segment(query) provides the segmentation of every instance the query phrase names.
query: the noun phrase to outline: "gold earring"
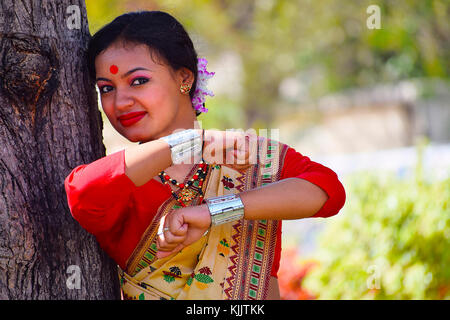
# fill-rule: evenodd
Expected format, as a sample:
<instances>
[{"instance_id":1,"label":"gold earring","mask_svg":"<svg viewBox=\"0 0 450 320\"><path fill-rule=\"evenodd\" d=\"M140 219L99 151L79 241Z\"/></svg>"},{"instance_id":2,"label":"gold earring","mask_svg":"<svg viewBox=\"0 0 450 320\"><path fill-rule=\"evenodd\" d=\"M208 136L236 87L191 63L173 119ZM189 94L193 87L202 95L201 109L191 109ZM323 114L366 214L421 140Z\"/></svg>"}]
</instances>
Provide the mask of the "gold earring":
<instances>
[{"instance_id":1,"label":"gold earring","mask_svg":"<svg viewBox=\"0 0 450 320\"><path fill-rule=\"evenodd\" d=\"M180 92L183 94L189 94L191 87L189 84L182 84L180 87Z\"/></svg>"}]
</instances>

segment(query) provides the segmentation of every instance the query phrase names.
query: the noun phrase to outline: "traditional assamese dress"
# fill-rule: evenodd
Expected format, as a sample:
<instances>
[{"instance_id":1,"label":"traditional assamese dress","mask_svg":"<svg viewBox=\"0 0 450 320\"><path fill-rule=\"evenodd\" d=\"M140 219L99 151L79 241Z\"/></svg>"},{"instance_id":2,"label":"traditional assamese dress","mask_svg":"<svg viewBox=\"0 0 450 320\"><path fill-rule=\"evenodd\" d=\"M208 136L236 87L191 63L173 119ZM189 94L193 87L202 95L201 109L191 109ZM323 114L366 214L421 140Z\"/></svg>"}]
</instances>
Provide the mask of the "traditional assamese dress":
<instances>
[{"instance_id":1,"label":"traditional assamese dress","mask_svg":"<svg viewBox=\"0 0 450 320\"><path fill-rule=\"evenodd\" d=\"M180 208L179 203L161 182L154 179L137 188L125 173L124 149L90 163L77 166L65 179L65 188L71 213L81 226L94 235L101 247L117 262L123 298L128 299L193 299L236 300L255 299L262 300L267 298L270 276L277 277L281 251L281 220L240 220L212 227L208 233L194 243L177 253L161 259L156 258L156 239L161 218L169 212ZM245 191L287 178L297 178L304 179L322 188L328 194L328 200L313 217L329 217L339 212L345 201L345 191L336 174L330 169L309 159L287 145L277 141L259 137L257 145L257 162L246 169L239 171L224 165L210 165L203 183L200 187L207 198ZM178 192L178 197L184 197L188 205L200 205L195 189L200 186L196 180L189 195ZM194 165L185 182L197 171L199 165Z\"/></svg>"}]
</instances>

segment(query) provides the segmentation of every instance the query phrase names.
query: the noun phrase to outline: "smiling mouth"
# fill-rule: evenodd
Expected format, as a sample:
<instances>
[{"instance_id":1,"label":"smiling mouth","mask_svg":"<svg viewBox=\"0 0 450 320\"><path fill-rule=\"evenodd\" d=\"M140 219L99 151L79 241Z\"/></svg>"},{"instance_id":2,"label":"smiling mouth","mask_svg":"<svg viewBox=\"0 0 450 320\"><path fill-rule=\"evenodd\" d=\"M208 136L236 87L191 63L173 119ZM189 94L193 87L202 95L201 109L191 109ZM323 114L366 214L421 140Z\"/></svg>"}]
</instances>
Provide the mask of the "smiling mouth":
<instances>
[{"instance_id":1,"label":"smiling mouth","mask_svg":"<svg viewBox=\"0 0 450 320\"><path fill-rule=\"evenodd\" d=\"M143 118L146 114L146 112L133 112L135 113L131 113L121 116L118 118L121 124L126 127L134 124Z\"/></svg>"},{"instance_id":2,"label":"smiling mouth","mask_svg":"<svg viewBox=\"0 0 450 320\"><path fill-rule=\"evenodd\" d=\"M143 111L141 112L131 112L127 114L119 116L118 118L121 122L121 120L126 120L142 115L146 113L147 112Z\"/></svg>"}]
</instances>

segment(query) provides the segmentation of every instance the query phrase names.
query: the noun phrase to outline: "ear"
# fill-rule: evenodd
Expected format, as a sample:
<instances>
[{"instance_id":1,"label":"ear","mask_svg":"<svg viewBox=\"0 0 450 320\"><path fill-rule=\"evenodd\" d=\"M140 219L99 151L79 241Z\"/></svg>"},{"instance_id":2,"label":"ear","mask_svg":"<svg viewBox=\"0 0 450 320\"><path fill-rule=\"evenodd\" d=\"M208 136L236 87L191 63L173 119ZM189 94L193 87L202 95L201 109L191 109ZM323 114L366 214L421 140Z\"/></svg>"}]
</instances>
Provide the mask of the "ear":
<instances>
[{"instance_id":1,"label":"ear","mask_svg":"<svg viewBox=\"0 0 450 320\"><path fill-rule=\"evenodd\" d=\"M188 84L192 85L194 81L194 75L192 71L187 68L183 67L177 71L177 75L180 82L180 84Z\"/></svg>"}]
</instances>

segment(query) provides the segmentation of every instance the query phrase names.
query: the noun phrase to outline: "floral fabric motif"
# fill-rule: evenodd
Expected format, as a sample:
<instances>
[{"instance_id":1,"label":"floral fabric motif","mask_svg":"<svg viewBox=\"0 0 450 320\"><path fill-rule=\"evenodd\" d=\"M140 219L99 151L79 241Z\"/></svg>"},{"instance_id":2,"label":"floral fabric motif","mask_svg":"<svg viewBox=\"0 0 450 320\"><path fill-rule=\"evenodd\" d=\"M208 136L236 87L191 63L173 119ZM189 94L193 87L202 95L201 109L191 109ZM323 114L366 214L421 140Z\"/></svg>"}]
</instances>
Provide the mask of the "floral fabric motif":
<instances>
[{"instance_id":1,"label":"floral fabric motif","mask_svg":"<svg viewBox=\"0 0 450 320\"><path fill-rule=\"evenodd\" d=\"M224 237L219 243L217 247L219 255L223 256L224 257L229 254L230 250L230 247L228 242Z\"/></svg>"},{"instance_id":2,"label":"floral fabric motif","mask_svg":"<svg viewBox=\"0 0 450 320\"><path fill-rule=\"evenodd\" d=\"M169 271L163 271L164 276L163 277L166 282L170 283L176 280L174 279L177 278L181 278L181 271L178 266L173 266L169 268Z\"/></svg>"},{"instance_id":3,"label":"floral fabric motif","mask_svg":"<svg viewBox=\"0 0 450 320\"><path fill-rule=\"evenodd\" d=\"M209 276L213 274L212 273L209 267L205 266L199 270L199 273L194 276L195 280L197 280L196 284L197 288L201 289L202 290L206 289L210 283L214 282L214 280Z\"/></svg>"},{"instance_id":4,"label":"floral fabric motif","mask_svg":"<svg viewBox=\"0 0 450 320\"><path fill-rule=\"evenodd\" d=\"M229 175L225 175L225 177L224 175L221 181L223 184L225 189L229 190L235 187L234 182L233 184L233 179L229 177L227 176Z\"/></svg>"}]
</instances>

